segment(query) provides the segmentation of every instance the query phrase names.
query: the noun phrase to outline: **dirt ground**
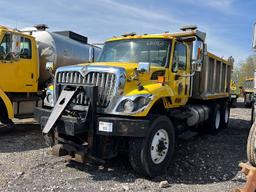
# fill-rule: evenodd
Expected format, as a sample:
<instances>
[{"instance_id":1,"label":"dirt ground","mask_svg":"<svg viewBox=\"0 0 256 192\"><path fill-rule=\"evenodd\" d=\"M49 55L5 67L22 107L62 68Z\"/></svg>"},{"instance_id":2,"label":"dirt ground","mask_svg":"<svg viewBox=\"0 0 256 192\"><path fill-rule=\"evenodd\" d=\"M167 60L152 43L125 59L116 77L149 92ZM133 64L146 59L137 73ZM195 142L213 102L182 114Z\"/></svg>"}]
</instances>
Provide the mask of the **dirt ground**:
<instances>
[{"instance_id":1,"label":"dirt ground","mask_svg":"<svg viewBox=\"0 0 256 192\"><path fill-rule=\"evenodd\" d=\"M165 191L186 192L207 191L212 192L229 191L237 187L243 186L245 182L245 177L239 172L238 163L246 161L246 142L250 126L250 109L243 108L240 102L237 107L231 109L230 128L222 131L217 136L207 135L197 135L188 139L179 139L176 147L176 151L170 166L165 172L165 174L151 180L140 177L132 170L126 157L119 157L108 162L104 166L86 164L84 165L74 162L70 162L64 157L56 157L49 154L49 149L44 144L39 128L36 126L22 126L13 132L5 133L0 133L0 191L86 191L90 192L107 191ZM170 185L168 188L159 188L159 182L167 180Z\"/></svg>"}]
</instances>

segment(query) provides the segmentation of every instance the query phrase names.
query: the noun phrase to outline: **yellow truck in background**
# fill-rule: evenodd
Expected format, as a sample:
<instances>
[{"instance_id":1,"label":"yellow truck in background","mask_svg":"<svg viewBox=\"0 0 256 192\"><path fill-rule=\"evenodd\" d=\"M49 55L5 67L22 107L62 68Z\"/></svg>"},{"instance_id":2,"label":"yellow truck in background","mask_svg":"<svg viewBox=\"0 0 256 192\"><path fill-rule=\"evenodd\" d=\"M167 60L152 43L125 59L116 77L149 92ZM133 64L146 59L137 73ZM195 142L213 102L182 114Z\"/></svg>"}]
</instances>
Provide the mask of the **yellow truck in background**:
<instances>
[{"instance_id":1,"label":"yellow truck in background","mask_svg":"<svg viewBox=\"0 0 256 192\"><path fill-rule=\"evenodd\" d=\"M231 79L230 86L230 106L232 107L236 107L237 101L237 99L239 96L236 82L235 81Z\"/></svg>"},{"instance_id":2,"label":"yellow truck in background","mask_svg":"<svg viewBox=\"0 0 256 192\"><path fill-rule=\"evenodd\" d=\"M85 37L70 31L50 32L46 30L47 26L45 25L36 25L38 26L22 29L24 30L14 30L0 25L0 124L5 124L9 126L13 125L13 117L25 117L32 116L33 114L34 107L42 100L50 106L52 106L52 80L54 77L54 72L57 67L91 61L98 55L100 48L94 46L87 43L87 37Z\"/></svg>"},{"instance_id":3,"label":"yellow truck in background","mask_svg":"<svg viewBox=\"0 0 256 192\"><path fill-rule=\"evenodd\" d=\"M194 26L182 27L182 31L174 33L148 34L138 35L134 33L125 34L119 37L114 37L106 41L100 56L97 62L57 68L54 83L54 99L55 105L52 110L45 109L38 107L35 111L36 118L42 126L45 139L48 144L53 147L54 153L58 155L70 155L79 161L83 162L88 160L102 162L117 156L120 151L127 151L132 168L141 174L153 177L162 173L170 163L176 141L178 135L189 129L196 131L201 131L216 134L220 130L228 127L230 110L229 105L230 79L233 62L233 57L225 60L207 51L205 40L206 34L200 31Z\"/></svg>"}]
</instances>

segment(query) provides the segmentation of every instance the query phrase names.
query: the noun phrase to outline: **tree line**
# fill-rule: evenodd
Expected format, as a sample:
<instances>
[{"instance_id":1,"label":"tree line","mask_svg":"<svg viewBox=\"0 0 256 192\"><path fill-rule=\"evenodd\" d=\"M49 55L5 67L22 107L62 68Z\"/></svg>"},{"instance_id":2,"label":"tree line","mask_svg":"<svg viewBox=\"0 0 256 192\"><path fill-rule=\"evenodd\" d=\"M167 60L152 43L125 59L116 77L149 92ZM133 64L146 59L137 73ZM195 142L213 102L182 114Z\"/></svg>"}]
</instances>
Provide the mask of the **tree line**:
<instances>
[{"instance_id":1,"label":"tree line","mask_svg":"<svg viewBox=\"0 0 256 192\"><path fill-rule=\"evenodd\" d=\"M251 78L254 77L254 70L256 70L256 54L250 56L243 62L239 63L234 66L232 75L231 79L235 82L238 87L241 86L243 86L244 82L247 78Z\"/></svg>"}]
</instances>

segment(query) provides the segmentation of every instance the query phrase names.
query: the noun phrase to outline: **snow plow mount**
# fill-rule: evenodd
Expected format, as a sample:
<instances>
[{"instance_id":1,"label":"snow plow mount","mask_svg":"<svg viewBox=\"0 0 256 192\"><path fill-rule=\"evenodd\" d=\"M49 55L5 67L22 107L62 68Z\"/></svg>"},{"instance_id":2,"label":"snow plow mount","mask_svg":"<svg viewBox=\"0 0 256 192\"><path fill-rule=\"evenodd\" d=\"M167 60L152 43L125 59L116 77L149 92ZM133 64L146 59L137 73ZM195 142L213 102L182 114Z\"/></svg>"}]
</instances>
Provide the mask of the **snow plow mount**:
<instances>
[{"instance_id":1,"label":"snow plow mount","mask_svg":"<svg viewBox=\"0 0 256 192\"><path fill-rule=\"evenodd\" d=\"M58 148L68 151L66 152L82 152L86 154L86 155L97 161L102 161L96 157L98 156L97 152L97 147L96 142L97 144L96 130L95 130L97 119L96 111L96 107L98 95L98 87L94 85L84 85L78 87L66 86L62 91L45 125L43 130L43 134L48 134L54 126L59 119L61 118L62 114L68 106L72 100L76 97L78 93L82 91L86 92L87 95L89 99L89 103L88 107L85 106L87 110L86 121L87 119L88 125L87 129L88 131L88 140L86 144L81 146L78 145L73 142L58 137L57 139L59 143L63 145L62 146Z\"/></svg>"}]
</instances>

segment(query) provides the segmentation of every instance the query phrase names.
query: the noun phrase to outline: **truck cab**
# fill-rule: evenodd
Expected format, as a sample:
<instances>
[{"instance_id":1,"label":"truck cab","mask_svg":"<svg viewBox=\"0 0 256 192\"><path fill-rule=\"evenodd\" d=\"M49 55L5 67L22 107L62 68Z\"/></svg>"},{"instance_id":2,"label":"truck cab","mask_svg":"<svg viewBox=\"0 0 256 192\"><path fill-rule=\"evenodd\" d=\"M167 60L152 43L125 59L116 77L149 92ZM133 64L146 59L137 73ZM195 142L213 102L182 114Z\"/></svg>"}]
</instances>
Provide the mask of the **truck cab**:
<instances>
[{"instance_id":1,"label":"truck cab","mask_svg":"<svg viewBox=\"0 0 256 192\"><path fill-rule=\"evenodd\" d=\"M10 29L1 26L0 29L0 93L0 97L1 109L3 109L1 116L2 118L2 122L10 121L14 116L14 112L12 104L13 100L18 99L12 96L18 93L25 95L28 93L33 93L37 92L38 88L38 65L34 65L37 63L38 55L35 40L32 36L27 35L15 30ZM3 111L7 111L8 116L7 118Z\"/></svg>"},{"instance_id":2,"label":"truck cab","mask_svg":"<svg viewBox=\"0 0 256 192\"><path fill-rule=\"evenodd\" d=\"M26 35L21 33L17 31L8 30L7 28L0 28L0 58L1 66L0 75L1 77L0 82L0 86L3 91L8 92L37 92L38 70L38 66L34 64L36 63L38 58L37 56L37 52L35 40L32 36ZM16 80L19 79L19 81Z\"/></svg>"}]
</instances>

